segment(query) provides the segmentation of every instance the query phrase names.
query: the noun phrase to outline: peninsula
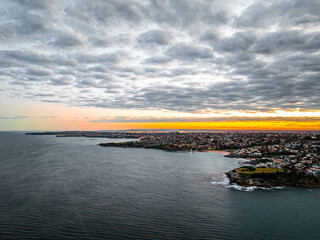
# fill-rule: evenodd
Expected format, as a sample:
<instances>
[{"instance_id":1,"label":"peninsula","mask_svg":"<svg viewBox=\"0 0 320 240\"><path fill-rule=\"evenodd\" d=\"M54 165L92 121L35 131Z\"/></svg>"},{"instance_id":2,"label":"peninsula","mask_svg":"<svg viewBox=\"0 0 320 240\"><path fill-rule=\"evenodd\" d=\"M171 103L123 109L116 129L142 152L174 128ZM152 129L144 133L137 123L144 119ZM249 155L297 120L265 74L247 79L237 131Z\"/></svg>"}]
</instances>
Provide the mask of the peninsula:
<instances>
[{"instance_id":1,"label":"peninsula","mask_svg":"<svg viewBox=\"0 0 320 240\"><path fill-rule=\"evenodd\" d=\"M269 188L274 187L320 187L320 177L312 174L307 174L302 172L298 172L294 170L290 170L279 168L269 168L248 166L244 166L233 170L226 173L229 179L231 184L236 184L241 186L248 187L252 186Z\"/></svg>"}]
</instances>

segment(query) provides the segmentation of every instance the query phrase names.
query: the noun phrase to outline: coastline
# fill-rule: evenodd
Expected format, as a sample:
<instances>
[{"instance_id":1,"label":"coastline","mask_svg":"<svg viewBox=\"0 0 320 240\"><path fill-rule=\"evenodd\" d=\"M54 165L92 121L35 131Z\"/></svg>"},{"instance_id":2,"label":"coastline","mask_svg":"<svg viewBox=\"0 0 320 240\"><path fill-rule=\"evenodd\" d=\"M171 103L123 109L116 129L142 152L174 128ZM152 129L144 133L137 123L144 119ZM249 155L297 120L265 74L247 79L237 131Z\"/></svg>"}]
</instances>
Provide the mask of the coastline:
<instances>
[{"instance_id":1,"label":"coastline","mask_svg":"<svg viewBox=\"0 0 320 240\"><path fill-rule=\"evenodd\" d=\"M218 153L225 154L226 157L228 155L232 153L230 152L228 152L224 150L219 151L221 150L207 150L202 152L214 152Z\"/></svg>"},{"instance_id":2,"label":"coastline","mask_svg":"<svg viewBox=\"0 0 320 240\"><path fill-rule=\"evenodd\" d=\"M226 143L222 144L217 140L229 141L232 136L227 137L211 135L200 135L194 134L190 135L176 132L174 133L158 133L156 134L150 133L102 132L74 131L72 132L54 132L32 133L26 133L26 135L55 135L58 137L65 137L69 136L76 137L96 137L119 138L125 138L129 139L138 137L140 141L110 142L97 144L100 146L105 147L140 148L149 149L155 149L173 152L213 152L221 154L229 158L237 158L237 163L238 167L225 173L229 180L229 184L236 184L240 186L247 187L253 186L258 187L291 186L302 186L311 187L320 185L320 165L311 165L311 160L317 161L318 156L315 152L314 145L316 137L312 136L305 136L302 141L307 141L311 146L299 155L292 155L292 150L290 153L283 145L281 149L278 145L277 149L270 152L269 150L265 153L262 147L256 147L248 149L240 149L240 143L231 145ZM251 146L253 141L257 141L262 137L249 135L247 136L241 136L252 142L246 143ZM273 137L280 141L284 137L276 135ZM215 139L216 143L209 142L207 138ZM289 138L288 142L291 143L291 135L285 137ZM236 135L235 140L238 139Z\"/></svg>"},{"instance_id":3,"label":"coastline","mask_svg":"<svg viewBox=\"0 0 320 240\"><path fill-rule=\"evenodd\" d=\"M261 187L265 188L284 187L299 187L312 188L310 187L319 188L320 186L320 179L315 176L311 175L301 175L294 172L289 172L282 169L271 168L255 167L242 167L229 171L225 173L229 179L231 185L235 184L242 187Z\"/></svg>"}]
</instances>

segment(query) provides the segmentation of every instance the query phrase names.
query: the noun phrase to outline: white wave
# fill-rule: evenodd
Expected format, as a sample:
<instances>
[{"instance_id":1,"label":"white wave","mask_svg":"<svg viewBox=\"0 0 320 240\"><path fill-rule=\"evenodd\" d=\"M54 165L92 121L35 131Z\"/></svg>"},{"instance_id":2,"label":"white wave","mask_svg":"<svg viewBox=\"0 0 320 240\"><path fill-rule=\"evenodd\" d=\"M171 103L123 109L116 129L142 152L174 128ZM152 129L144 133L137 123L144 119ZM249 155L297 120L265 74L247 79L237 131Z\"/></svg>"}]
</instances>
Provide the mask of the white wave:
<instances>
[{"instance_id":1,"label":"white wave","mask_svg":"<svg viewBox=\"0 0 320 240\"><path fill-rule=\"evenodd\" d=\"M253 186L249 187L245 187L235 184L229 184L229 185L225 187L230 188L232 188L236 190L250 192L254 191L257 187Z\"/></svg>"},{"instance_id":2,"label":"white wave","mask_svg":"<svg viewBox=\"0 0 320 240\"><path fill-rule=\"evenodd\" d=\"M285 188L280 186L276 187L272 187L268 188L262 187L253 186L247 187L238 185L234 183L233 184L229 184L225 187L230 188L232 188L236 190L248 192L251 192L258 189L265 190L279 190Z\"/></svg>"},{"instance_id":3,"label":"white wave","mask_svg":"<svg viewBox=\"0 0 320 240\"><path fill-rule=\"evenodd\" d=\"M225 188L230 188L241 191L250 192L254 191L258 189L265 190L279 190L285 188L280 186L274 187L265 188L267 187L248 186L250 187L241 186L237 184L233 183L234 184L230 184L229 179L226 174L224 174L220 177L222 178L217 180L219 181L214 181L210 182L211 184L216 185L221 185L227 187Z\"/></svg>"},{"instance_id":4,"label":"white wave","mask_svg":"<svg viewBox=\"0 0 320 240\"><path fill-rule=\"evenodd\" d=\"M220 185L227 186L229 184L229 180L226 174L223 174L221 180L217 181L214 181L210 182L211 184L216 185Z\"/></svg>"}]
</instances>

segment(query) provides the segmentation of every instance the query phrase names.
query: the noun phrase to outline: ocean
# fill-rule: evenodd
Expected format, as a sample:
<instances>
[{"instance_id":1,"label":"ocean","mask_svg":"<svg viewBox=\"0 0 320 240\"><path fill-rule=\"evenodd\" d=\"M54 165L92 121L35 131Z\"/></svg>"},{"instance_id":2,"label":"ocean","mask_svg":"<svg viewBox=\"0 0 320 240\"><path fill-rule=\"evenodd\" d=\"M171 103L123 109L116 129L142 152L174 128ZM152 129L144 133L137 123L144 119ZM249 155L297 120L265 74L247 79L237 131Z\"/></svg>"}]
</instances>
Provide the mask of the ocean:
<instances>
[{"instance_id":1,"label":"ocean","mask_svg":"<svg viewBox=\"0 0 320 240\"><path fill-rule=\"evenodd\" d=\"M236 167L241 159L225 158L223 154L212 152L169 152L160 150L101 147L96 144L103 142L125 141L125 139L101 139L26 135L20 132L1 132L0 137L0 239L269 239L317 239L320 235L319 221L320 205L320 189L290 188L268 190L260 189L243 189L228 185L223 173Z\"/></svg>"}]
</instances>

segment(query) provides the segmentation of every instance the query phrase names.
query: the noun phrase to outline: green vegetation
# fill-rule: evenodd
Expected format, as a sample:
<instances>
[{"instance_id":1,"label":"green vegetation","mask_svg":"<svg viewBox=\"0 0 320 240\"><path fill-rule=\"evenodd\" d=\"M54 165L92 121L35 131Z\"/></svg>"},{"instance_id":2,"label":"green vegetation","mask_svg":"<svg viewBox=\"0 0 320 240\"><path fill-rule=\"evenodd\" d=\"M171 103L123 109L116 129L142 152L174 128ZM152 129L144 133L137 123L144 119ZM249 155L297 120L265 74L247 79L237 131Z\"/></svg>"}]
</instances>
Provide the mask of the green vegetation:
<instances>
[{"instance_id":1,"label":"green vegetation","mask_svg":"<svg viewBox=\"0 0 320 240\"><path fill-rule=\"evenodd\" d=\"M239 173L250 174L255 174L268 173L266 174L273 173L277 173L284 172L284 170L283 169L271 168L260 168L249 166L247 167L242 167L235 170Z\"/></svg>"}]
</instances>

